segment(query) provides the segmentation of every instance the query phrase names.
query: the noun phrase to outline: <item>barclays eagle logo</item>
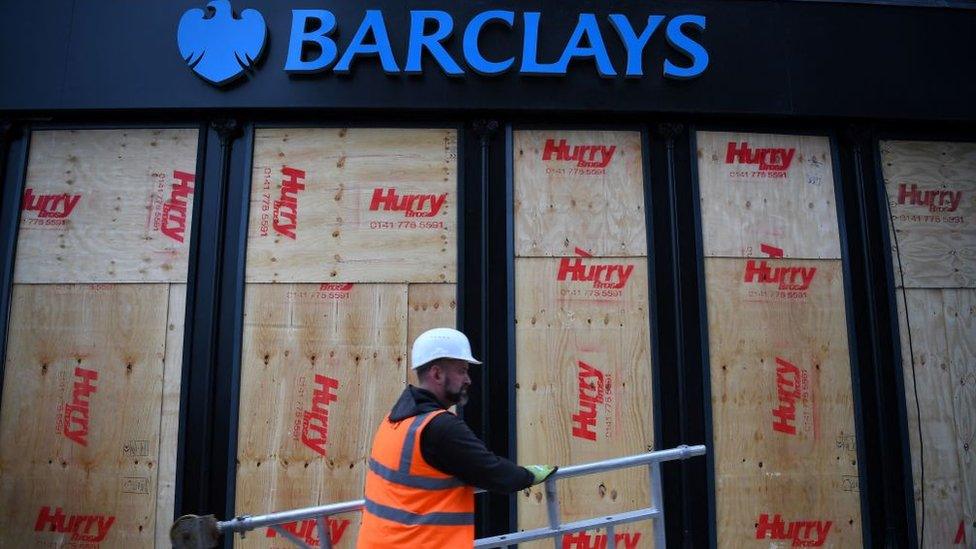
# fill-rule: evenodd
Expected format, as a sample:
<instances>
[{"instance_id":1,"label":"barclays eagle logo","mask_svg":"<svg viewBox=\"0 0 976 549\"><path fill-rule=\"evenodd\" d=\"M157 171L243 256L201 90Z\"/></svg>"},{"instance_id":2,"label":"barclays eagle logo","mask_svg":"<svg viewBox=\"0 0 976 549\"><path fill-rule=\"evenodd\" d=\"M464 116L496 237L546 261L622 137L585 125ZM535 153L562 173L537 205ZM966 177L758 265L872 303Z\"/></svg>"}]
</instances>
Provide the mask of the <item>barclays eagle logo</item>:
<instances>
[{"instance_id":1,"label":"barclays eagle logo","mask_svg":"<svg viewBox=\"0 0 976 549\"><path fill-rule=\"evenodd\" d=\"M264 50L267 29L263 16L255 9L244 9L239 18L235 18L229 0L213 0L207 4L207 12L201 9L190 9L183 14L178 27L178 43L181 55L191 68L200 76L213 84L220 86L230 82L242 75L246 69L252 68Z\"/></svg>"}]
</instances>

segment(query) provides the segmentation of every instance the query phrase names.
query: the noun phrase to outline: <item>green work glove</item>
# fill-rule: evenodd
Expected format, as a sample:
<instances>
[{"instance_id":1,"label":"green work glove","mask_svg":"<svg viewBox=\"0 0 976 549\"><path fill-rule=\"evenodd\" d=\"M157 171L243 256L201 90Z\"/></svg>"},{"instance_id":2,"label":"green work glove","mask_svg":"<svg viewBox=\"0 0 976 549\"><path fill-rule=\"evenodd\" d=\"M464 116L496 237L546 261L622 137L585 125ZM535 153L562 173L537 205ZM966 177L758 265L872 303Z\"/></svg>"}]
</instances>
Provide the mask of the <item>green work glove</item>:
<instances>
[{"instance_id":1,"label":"green work glove","mask_svg":"<svg viewBox=\"0 0 976 549\"><path fill-rule=\"evenodd\" d=\"M530 465L525 467L528 471L532 473L534 477L533 485L542 483L557 471L558 466L546 465Z\"/></svg>"}]
</instances>

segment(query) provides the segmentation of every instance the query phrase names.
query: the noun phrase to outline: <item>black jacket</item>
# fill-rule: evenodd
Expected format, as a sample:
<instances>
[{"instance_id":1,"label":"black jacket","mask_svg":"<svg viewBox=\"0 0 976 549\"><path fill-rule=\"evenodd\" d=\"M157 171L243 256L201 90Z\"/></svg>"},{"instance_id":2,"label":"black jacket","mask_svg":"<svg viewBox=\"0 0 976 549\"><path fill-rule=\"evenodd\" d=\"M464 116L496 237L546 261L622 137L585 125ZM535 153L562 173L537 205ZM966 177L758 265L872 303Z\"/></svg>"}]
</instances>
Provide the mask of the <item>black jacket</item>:
<instances>
[{"instance_id":1,"label":"black jacket","mask_svg":"<svg viewBox=\"0 0 976 549\"><path fill-rule=\"evenodd\" d=\"M420 446L422 456L430 465L442 472L457 478L466 484L493 492L510 493L524 489L532 484L534 477L528 470L492 453L461 419L453 414L438 414L421 433ZM408 385L390 412L390 420L396 422L424 413L445 409L430 391Z\"/></svg>"}]
</instances>

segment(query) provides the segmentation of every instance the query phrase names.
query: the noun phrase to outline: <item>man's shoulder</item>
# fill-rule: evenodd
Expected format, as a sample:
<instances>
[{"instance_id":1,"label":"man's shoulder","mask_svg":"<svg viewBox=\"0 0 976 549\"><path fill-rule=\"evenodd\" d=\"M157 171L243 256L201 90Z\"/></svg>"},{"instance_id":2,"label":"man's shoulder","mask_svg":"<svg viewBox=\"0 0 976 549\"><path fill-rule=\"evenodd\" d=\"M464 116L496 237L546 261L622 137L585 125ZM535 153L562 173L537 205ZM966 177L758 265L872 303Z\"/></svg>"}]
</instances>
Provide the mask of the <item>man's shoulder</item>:
<instances>
[{"instance_id":1,"label":"man's shoulder","mask_svg":"<svg viewBox=\"0 0 976 549\"><path fill-rule=\"evenodd\" d=\"M426 435L431 438L439 439L445 436L462 435L470 431L466 423L456 415L446 410L444 410L432 418L424 430Z\"/></svg>"},{"instance_id":2,"label":"man's shoulder","mask_svg":"<svg viewBox=\"0 0 976 549\"><path fill-rule=\"evenodd\" d=\"M436 424L443 426L450 425L466 425L457 415L447 410L441 410L431 413L435 415L429 422L428 426L432 426Z\"/></svg>"}]
</instances>

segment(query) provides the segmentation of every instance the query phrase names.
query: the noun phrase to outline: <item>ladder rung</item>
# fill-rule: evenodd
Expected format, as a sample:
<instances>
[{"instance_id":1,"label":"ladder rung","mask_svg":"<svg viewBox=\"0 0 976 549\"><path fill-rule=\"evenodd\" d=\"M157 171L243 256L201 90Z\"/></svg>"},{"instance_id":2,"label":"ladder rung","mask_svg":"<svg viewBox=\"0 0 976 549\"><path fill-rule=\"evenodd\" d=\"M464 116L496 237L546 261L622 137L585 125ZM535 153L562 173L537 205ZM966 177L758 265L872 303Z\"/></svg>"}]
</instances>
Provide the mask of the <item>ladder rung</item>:
<instances>
[{"instance_id":1,"label":"ladder rung","mask_svg":"<svg viewBox=\"0 0 976 549\"><path fill-rule=\"evenodd\" d=\"M511 544L520 543L588 530L600 528L612 525L638 521L653 518L661 514L657 508L645 508L632 511L562 524L556 529L545 527L476 540L475 547L484 548L503 547Z\"/></svg>"}]
</instances>

